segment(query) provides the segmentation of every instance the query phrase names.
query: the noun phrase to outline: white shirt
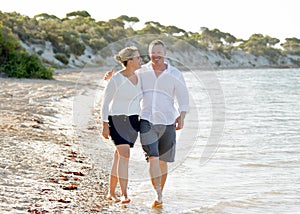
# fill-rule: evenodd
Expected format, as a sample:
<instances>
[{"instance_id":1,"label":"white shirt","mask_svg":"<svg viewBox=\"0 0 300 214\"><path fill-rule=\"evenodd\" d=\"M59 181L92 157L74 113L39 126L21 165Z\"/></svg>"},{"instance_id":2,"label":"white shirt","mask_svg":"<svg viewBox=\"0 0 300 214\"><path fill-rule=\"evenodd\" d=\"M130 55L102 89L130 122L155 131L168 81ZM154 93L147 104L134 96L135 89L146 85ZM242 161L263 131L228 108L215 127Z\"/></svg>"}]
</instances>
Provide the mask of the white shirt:
<instances>
[{"instance_id":1,"label":"white shirt","mask_svg":"<svg viewBox=\"0 0 300 214\"><path fill-rule=\"evenodd\" d=\"M102 106L102 119L104 122L108 122L108 115L128 115L126 116L135 115L140 115L141 108L140 107L140 102L142 97L141 88L141 82L138 77L138 81L135 86L128 78L121 74L122 73L117 72L112 76L107 85L104 91L104 96Z\"/></svg>"},{"instance_id":2,"label":"white shirt","mask_svg":"<svg viewBox=\"0 0 300 214\"><path fill-rule=\"evenodd\" d=\"M189 96L185 81L181 72L176 68L170 65L168 65L166 70L165 70L157 77L153 69L151 61L141 67L137 72L138 75L141 82L143 94L141 119L145 119L154 124L170 125L174 123L180 112L184 111L189 112ZM176 108L175 103L175 99L178 105L178 109Z\"/></svg>"}]
</instances>

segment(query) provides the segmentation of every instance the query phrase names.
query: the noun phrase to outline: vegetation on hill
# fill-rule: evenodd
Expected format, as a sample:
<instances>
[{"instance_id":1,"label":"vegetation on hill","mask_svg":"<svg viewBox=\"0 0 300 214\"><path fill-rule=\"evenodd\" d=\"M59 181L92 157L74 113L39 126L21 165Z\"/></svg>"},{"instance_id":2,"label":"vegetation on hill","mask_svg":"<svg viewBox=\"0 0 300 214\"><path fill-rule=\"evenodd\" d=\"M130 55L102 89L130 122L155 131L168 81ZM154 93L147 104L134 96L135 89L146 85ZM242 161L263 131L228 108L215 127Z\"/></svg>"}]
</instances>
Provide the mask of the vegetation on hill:
<instances>
[{"instance_id":1,"label":"vegetation on hill","mask_svg":"<svg viewBox=\"0 0 300 214\"><path fill-rule=\"evenodd\" d=\"M124 15L117 18L106 21L97 21L91 17L87 11L76 11L66 14L66 17L61 19L53 15L45 13L39 14L31 18L15 12L11 13L4 13L0 11L0 57L1 63L0 68L0 72L6 72L9 76L24 77L51 78L53 71L44 65L56 66L54 64L38 57L43 54L43 50L37 50L34 55L30 55L21 48L19 41L28 45L45 45L46 42L50 42L53 48L55 58L65 65L69 63L70 55L81 56L88 47L95 54L109 44L123 39L145 34L162 34L180 39L201 50L212 50L218 52L230 60L232 51L239 50L257 56L263 56L276 65L280 56L289 55L295 55L293 63L298 66L300 65L300 40L296 38L286 38L284 42L280 44L280 40L267 35L257 34L253 34L246 40L237 38L233 35L221 31L217 29L209 29L203 26L199 32L188 32L175 26L164 26L158 22L150 21L146 22L143 29L138 30L134 30L132 26L140 21L137 17L131 17Z\"/></svg>"},{"instance_id":2,"label":"vegetation on hill","mask_svg":"<svg viewBox=\"0 0 300 214\"><path fill-rule=\"evenodd\" d=\"M36 78L51 79L53 75L53 69L45 67L37 56L32 54L29 54L21 48L20 44L17 38L12 33L10 29L2 25L0 21L0 63L1 61L0 68L0 72L5 73L8 77L27 78Z\"/></svg>"}]
</instances>

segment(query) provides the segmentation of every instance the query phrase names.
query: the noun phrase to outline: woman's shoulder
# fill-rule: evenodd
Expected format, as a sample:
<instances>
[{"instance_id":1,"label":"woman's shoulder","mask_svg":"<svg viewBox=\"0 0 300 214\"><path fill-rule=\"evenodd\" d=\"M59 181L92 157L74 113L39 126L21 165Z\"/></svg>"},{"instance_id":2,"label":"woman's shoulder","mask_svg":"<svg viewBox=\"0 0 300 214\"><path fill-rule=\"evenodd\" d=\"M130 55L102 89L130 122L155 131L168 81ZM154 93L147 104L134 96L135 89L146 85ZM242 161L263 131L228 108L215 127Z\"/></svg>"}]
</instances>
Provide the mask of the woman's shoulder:
<instances>
[{"instance_id":1,"label":"woman's shoulder","mask_svg":"<svg viewBox=\"0 0 300 214\"><path fill-rule=\"evenodd\" d=\"M120 73L119 72L115 72L108 80L107 84L109 85L113 85L117 86L121 84L122 80L122 77Z\"/></svg>"},{"instance_id":2,"label":"woman's shoulder","mask_svg":"<svg viewBox=\"0 0 300 214\"><path fill-rule=\"evenodd\" d=\"M118 80L122 78L122 73L121 75L120 71L115 72L112 76L111 79Z\"/></svg>"}]
</instances>

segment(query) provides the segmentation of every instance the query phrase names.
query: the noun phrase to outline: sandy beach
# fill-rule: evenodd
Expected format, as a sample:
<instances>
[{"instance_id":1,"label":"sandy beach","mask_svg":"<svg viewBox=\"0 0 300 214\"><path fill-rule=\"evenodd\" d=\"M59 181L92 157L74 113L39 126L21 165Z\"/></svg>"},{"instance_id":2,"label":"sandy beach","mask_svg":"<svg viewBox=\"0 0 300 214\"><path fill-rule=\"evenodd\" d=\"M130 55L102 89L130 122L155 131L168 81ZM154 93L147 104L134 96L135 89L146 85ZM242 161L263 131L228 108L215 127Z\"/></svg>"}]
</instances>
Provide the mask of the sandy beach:
<instances>
[{"instance_id":1,"label":"sandy beach","mask_svg":"<svg viewBox=\"0 0 300 214\"><path fill-rule=\"evenodd\" d=\"M99 72L88 72L88 78L92 81L82 81L82 72L59 72L54 75L54 80L0 78L0 110L0 135L1 139L0 162L1 177L0 179L1 197L0 209L1 213L82 213L105 212L109 204L104 198L107 192L108 170L109 164L103 164L102 169L94 170L94 163L82 147L82 141L99 139L100 133L99 109L94 108L87 124L82 126L79 131L73 124L73 99L79 91L84 94L86 89L98 90L96 74L99 80ZM111 151L105 147L101 152L101 157L107 157L106 162L111 158Z\"/></svg>"}]
</instances>

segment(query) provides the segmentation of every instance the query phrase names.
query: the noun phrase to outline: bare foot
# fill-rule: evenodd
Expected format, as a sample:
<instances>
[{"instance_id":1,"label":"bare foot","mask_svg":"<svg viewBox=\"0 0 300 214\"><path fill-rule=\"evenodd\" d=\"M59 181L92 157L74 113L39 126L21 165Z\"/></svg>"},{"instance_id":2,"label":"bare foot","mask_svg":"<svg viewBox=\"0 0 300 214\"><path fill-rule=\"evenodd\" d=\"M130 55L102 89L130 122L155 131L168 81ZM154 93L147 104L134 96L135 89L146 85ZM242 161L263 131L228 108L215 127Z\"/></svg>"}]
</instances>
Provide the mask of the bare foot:
<instances>
[{"instance_id":1,"label":"bare foot","mask_svg":"<svg viewBox=\"0 0 300 214\"><path fill-rule=\"evenodd\" d=\"M161 202L163 201L159 202L156 200L155 200L152 206L152 208L161 208L163 206L163 202Z\"/></svg>"},{"instance_id":2,"label":"bare foot","mask_svg":"<svg viewBox=\"0 0 300 214\"><path fill-rule=\"evenodd\" d=\"M120 202L120 199L118 198L114 195L109 194L106 196L106 200L111 200L115 202L115 203Z\"/></svg>"},{"instance_id":3,"label":"bare foot","mask_svg":"<svg viewBox=\"0 0 300 214\"><path fill-rule=\"evenodd\" d=\"M121 203L124 204L130 203L132 201L126 196L122 196L121 199Z\"/></svg>"}]
</instances>

